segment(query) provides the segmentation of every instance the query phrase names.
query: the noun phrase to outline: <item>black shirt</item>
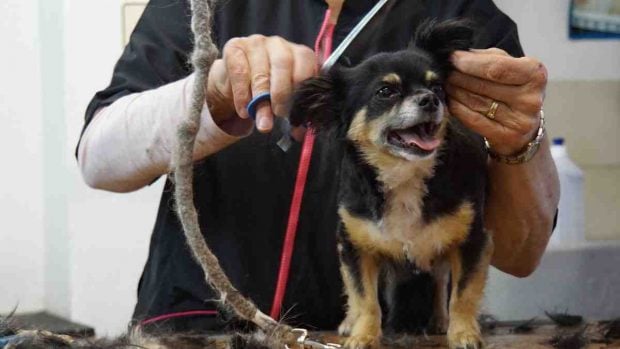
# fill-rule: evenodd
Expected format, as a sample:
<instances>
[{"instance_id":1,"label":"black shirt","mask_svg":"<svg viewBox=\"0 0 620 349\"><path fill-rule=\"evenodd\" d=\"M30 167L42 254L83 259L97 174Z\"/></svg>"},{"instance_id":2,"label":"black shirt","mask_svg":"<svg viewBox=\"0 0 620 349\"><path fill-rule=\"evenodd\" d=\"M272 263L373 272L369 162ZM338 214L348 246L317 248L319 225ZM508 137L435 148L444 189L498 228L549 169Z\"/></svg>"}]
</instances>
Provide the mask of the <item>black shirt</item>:
<instances>
[{"instance_id":1,"label":"black shirt","mask_svg":"<svg viewBox=\"0 0 620 349\"><path fill-rule=\"evenodd\" d=\"M203 233L234 285L257 304L262 311L268 313L273 299L285 229L301 146L296 143L286 154L275 144L281 135L276 132L267 135L255 133L195 165L195 201ZM287 322L321 329L334 329L343 317L344 300L335 243L337 176L340 150L317 137L304 197L283 311L289 311ZM95 95L86 112L86 126L97 110L128 94L155 88L185 77L191 73L188 57L192 47L188 0L151 0L145 10L115 68L111 84ZM201 270L191 257L173 207L172 182L166 180L151 240L149 256L139 283L134 319L138 320L169 313L193 310L215 309L214 294L205 284ZM499 47L516 56L522 55L515 24L489 0L392 0L398 3L389 13L376 37L360 47L358 57L352 57L351 64L374 52L401 49L407 45L418 23L425 18L470 17L480 26L476 48ZM319 0L221 0L215 12L214 34L220 50L230 38L254 34L279 35L290 41L313 47L327 4ZM374 1L348 0L344 5L334 35L334 48L363 15L374 5ZM228 323L221 311L220 316L177 319L169 324L175 329L206 328L216 329Z\"/></svg>"}]
</instances>

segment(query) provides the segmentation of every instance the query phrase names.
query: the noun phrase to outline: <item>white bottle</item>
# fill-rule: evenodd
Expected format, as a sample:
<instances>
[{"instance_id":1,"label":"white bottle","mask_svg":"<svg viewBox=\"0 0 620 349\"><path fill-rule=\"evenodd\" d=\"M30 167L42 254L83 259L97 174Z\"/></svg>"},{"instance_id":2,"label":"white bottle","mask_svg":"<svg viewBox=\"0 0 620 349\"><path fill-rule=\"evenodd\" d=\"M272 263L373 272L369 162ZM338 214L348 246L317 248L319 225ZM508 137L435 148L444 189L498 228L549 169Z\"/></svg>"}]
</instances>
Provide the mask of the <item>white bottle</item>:
<instances>
[{"instance_id":1,"label":"white bottle","mask_svg":"<svg viewBox=\"0 0 620 349\"><path fill-rule=\"evenodd\" d=\"M551 149L551 153L557 168L559 176L561 189L559 208L559 214L557 224L549 244L549 248L565 248L576 247L586 242L585 233L585 225L584 184L584 177L583 172L569 157L565 146L563 138L554 138Z\"/></svg>"}]
</instances>

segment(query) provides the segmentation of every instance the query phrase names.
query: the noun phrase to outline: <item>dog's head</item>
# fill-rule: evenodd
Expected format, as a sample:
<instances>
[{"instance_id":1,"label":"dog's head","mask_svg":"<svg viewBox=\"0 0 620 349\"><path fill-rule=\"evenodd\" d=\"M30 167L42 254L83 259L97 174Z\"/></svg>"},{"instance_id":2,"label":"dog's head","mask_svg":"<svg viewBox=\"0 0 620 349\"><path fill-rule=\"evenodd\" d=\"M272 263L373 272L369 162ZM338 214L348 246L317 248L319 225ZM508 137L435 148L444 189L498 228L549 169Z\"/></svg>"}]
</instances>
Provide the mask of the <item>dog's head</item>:
<instances>
[{"instance_id":1,"label":"dog's head","mask_svg":"<svg viewBox=\"0 0 620 349\"><path fill-rule=\"evenodd\" d=\"M364 153L373 152L408 161L428 157L433 154L441 144L446 117L445 107L444 80L451 69L450 56L453 51L470 49L472 42L473 31L468 21L451 20L443 22L429 21L421 25L410 48L403 51L375 55L352 68L336 68L325 75L307 80L298 88L293 99L290 120L293 125L311 124L317 130L334 130L338 137L345 138L352 142Z\"/></svg>"}]
</instances>

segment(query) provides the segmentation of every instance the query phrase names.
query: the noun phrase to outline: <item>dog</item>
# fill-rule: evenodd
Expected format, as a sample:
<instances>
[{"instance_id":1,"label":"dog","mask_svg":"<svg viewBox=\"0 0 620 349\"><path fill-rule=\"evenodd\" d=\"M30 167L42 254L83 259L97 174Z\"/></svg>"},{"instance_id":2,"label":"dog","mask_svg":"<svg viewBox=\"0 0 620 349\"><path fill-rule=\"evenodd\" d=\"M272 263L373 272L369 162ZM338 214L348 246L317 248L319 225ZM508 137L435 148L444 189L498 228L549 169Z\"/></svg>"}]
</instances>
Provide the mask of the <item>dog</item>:
<instances>
[{"instance_id":1,"label":"dog","mask_svg":"<svg viewBox=\"0 0 620 349\"><path fill-rule=\"evenodd\" d=\"M316 132L323 133L344 148L340 172L338 246L341 272L347 298L347 312L338 332L347 337L345 346L349 348L371 348L379 345L382 332L382 311L379 298L379 290L384 296L383 305L394 309L394 289L401 276L408 273L430 273L435 281L434 325L441 330L447 330L449 348L477 349L483 346L477 315L485 284L493 248L492 240L483 227L483 210L486 192L486 172L487 156L482 138L448 115L443 84L451 70L450 55L457 50L469 50L473 44L474 28L468 20L450 20L439 22L432 20L420 25L409 48L402 51L376 54L353 67L336 67L327 73L303 82L294 93L289 120L293 126L310 125Z\"/></svg>"}]
</instances>

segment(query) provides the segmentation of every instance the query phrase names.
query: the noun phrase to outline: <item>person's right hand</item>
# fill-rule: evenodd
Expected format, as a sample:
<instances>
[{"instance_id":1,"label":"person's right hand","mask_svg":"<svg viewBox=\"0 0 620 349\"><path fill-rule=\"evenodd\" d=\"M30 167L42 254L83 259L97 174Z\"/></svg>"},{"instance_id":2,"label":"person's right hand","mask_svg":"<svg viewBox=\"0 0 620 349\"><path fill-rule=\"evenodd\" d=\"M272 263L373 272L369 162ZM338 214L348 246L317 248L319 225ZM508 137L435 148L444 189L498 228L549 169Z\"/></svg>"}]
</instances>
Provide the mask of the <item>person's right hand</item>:
<instances>
[{"instance_id":1,"label":"person's right hand","mask_svg":"<svg viewBox=\"0 0 620 349\"><path fill-rule=\"evenodd\" d=\"M271 103L261 103L258 107L256 117L256 127L261 132L268 132L272 129L274 121L273 116L286 116L288 111L287 105L296 84L317 74L317 62L314 52L308 47L289 42L280 37L274 36L268 37L260 35L253 35L248 37L234 38L228 41L223 50L223 58L215 61L209 73L206 92L207 104L214 120L220 126L226 125L226 129L231 130L247 129L252 122L246 109L248 104L253 97L265 92L271 92Z\"/></svg>"}]
</instances>

